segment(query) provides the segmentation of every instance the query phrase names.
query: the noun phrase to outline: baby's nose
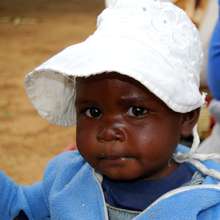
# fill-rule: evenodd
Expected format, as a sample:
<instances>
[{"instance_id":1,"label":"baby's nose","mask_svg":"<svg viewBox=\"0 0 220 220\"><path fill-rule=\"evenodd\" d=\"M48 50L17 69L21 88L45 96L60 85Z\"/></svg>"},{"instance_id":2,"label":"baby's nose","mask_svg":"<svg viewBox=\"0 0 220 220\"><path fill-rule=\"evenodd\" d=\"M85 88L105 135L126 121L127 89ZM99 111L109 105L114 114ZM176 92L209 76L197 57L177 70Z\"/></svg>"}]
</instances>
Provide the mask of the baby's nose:
<instances>
[{"instance_id":1,"label":"baby's nose","mask_svg":"<svg viewBox=\"0 0 220 220\"><path fill-rule=\"evenodd\" d=\"M110 125L106 125L101 128L97 134L97 140L100 142L113 142L117 141L121 142L125 141L125 138L126 136L123 128L124 127L119 124L112 124Z\"/></svg>"}]
</instances>

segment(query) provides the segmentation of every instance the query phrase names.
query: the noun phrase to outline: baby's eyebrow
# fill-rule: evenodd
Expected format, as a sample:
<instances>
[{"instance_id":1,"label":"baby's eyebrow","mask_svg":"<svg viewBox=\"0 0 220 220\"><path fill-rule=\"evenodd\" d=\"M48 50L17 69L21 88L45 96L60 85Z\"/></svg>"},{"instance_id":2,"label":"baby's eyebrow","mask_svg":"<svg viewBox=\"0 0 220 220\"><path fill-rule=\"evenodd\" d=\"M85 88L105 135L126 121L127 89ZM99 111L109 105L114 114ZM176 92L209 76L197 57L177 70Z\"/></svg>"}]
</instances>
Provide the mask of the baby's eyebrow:
<instances>
[{"instance_id":1,"label":"baby's eyebrow","mask_svg":"<svg viewBox=\"0 0 220 220\"><path fill-rule=\"evenodd\" d=\"M91 104L91 103L95 105L97 104L96 101L92 100L90 100L84 99L86 100L82 99L83 100L79 99L75 101L75 105L82 105Z\"/></svg>"},{"instance_id":2,"label":"baby's eyebrow","mask_svg":"<svg viewBox=\"0 0 220 220\"><path fill-rule=\"evenodd\" d=\"M119 102L122 103L129 103L140 102L144 102L148 101L148 98L144 96L123 96L121 97Z\"/></svg>"}]
</instances>

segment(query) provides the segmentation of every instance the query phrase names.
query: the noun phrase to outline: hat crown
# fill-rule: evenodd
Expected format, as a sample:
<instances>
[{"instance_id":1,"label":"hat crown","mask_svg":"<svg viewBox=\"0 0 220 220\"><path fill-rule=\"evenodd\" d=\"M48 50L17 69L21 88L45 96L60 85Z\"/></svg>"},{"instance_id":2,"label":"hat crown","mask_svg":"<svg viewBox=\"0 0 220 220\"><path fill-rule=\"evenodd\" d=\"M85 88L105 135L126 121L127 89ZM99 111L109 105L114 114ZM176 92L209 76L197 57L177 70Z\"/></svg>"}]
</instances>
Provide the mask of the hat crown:
<instances>
[{"instance_id":1,"label":"hat crown","mask_svg":"<svg viewBox=\"0 0 220 220\"><path fill-rule=\"evenodd\" d=\"M193 82L199 87L201 65L203 56L202 47L198 30L183 10L179 8L169 1L147 0L134 1L132 0L119 0L114 2L111 6L103 11L97 20L97 31L94 33L101 36L108 35L112 37L129 38L133 41L139 42L143 45L143 49L151 47L167 60L167 62L175 68L178 68L178 73L180 74L179 69L184 69L185 76L189 82L195 81ZM188 75L185 74L187 71Z\"/></svg>"}]
</instances>

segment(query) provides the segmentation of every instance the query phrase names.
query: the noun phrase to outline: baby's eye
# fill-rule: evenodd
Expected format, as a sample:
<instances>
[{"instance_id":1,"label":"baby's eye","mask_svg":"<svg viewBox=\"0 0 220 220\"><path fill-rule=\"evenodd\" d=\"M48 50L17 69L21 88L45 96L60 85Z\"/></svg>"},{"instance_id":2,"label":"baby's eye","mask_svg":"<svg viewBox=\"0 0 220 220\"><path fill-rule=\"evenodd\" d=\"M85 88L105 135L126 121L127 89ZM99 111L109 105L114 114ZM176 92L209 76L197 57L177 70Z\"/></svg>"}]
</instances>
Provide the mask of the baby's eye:
<instances>
[{"instance_id":1,"label":"baby's eye","mask_svg":"<svg viewBox=\"0 0 220 220\"><path fill-rule=\"evenodd\" d=\"M131 107L130 107L128 111L128 115L134 117L143 117L147 112L148 114L148 110L146 108L142 107L133 106Z\"/></svg>"},{"instance_id":2,"label":"baby's eye","mask_svg":"<svg viewBox=\"0 0 220 220\"><path fill-rule=\"evenodd\" d=\"M100 109L96 107L89 107L91 108L87 108L85 111L85 115L90 118L97 118L101 117L102 113Z\"/></svg>"}]
</instances>

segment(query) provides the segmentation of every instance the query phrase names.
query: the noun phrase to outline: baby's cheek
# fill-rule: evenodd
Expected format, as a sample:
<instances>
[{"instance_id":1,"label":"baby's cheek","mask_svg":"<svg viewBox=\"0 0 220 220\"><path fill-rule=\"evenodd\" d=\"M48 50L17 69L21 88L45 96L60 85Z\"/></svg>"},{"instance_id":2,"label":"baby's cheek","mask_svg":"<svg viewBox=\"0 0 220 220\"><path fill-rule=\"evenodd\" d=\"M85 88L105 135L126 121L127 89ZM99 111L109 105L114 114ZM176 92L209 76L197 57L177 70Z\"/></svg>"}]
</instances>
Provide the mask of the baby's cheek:
<instances>
[{"instance_id":1,"label":"baby's cheek","mask_svg":"<svg viewBox=\"0 0 220 220\"><path fill-rule=\"evenodd\" d=\"M80 128L76 134L76 142L78 149L83 156L84 154L86 158L90 158L92 155L96 153L97 148L96 135L92 131L88 132L87 131L83 129L81 131Z\"/></svg>"},{"instance_id":2,"label":"baby's cheek","mask_svg":"<svg viewBox=\"0 0 220 220\"><path fill-rule=\"evenodd\" d=\"M147 129L141 128L136 130L131 133L129 133L128 137L128 141L130 144L131 145L136 148L140 150L144 148L148 148L150 146L154 143L158 141L158 136L156 136L156 134L151 131L150 131Z\"/></svg>"}]
</instances>

